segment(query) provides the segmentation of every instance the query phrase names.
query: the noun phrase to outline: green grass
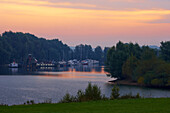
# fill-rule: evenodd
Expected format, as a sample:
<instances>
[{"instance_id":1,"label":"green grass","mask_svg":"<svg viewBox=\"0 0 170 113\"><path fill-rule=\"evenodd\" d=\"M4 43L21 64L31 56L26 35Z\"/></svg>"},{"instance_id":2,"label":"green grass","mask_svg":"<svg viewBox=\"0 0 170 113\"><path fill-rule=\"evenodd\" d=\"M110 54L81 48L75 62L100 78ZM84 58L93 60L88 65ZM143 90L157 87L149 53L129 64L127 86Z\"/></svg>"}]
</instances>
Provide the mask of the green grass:
<instances>
[{"instance_id":1,"label":"green grass","mask_svg":"<svg viewBox=\"0 0 170 113\"><path fill-rule=\"evenodd\" d=\"M27 105L7 106L0 106L0 113L170 113L170 98L157 98L155 99L151 98L149 99L128 99L116 100L100 101L96 101L77 103L67 103L49 104L45 104Z\"/></svg>"}]
</instances>

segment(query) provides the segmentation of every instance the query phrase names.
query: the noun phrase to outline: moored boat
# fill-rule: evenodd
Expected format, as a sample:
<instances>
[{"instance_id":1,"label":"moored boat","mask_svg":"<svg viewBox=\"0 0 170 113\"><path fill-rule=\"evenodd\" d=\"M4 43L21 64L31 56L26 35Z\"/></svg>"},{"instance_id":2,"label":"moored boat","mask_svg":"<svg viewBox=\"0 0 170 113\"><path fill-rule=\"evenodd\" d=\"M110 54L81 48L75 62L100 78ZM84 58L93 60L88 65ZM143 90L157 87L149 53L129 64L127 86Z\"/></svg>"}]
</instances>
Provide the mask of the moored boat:
<instances>
[{"instance_id":1,"label":"moored boat","mask_svg":"<svg viewBox=\"0 0 170 113\"><path fill-rule=\"evenodd\" d=\"M14 62L9 64L8 66L11 68L18 68L19 67L18 62L17 64L14 60Z\"/></svg>"}]
</instances>

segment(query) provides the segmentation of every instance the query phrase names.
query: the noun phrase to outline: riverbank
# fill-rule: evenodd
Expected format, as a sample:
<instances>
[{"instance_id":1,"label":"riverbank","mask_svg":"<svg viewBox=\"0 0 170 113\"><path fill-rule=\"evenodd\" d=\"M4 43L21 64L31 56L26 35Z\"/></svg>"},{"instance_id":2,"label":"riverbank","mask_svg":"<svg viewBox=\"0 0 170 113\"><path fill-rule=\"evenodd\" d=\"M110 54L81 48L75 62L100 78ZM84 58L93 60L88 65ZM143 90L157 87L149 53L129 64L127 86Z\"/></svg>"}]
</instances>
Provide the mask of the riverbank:
<instances>
[{"instance_id":1,"label":"riverbank","mask_svg":"<svg viewBox=\"0 0 170 113\"><path fill-rule=\"evenodd\" d=\"M110 80L112 81L108 81L108 82L119 85L123 85L136 86L142 86L138 84L139 83L133 82L130 80Z\"/></svg>"},{"instance_id":2,"label":"riverbank","mask_svg":"<svg viewBox=\"0 0 170 113\"><path fill-rule=\"evenodd\" d=\"M116 100L100 101L96 101L77 103L67 103L49 104L44 104L26 105L7 106L0 106L0 113L55 113L53 112L60 113L89 113L87 112L94 113L170 113L170 98L148 98L146 99L126 99Z\"/></svg>"},{"instance_id":3,"label":"riverbank","mask_svg":"<svg viewBox=\"0 0 170 113\"><path fill-rule=\"evenodd\" d=\"M169 91L170 87L170 86L165 87L151 86L143 85L139 84L136 82L134 82L130 80L111 80L107 82L118 85L122 85L133 86L145 87L154 88L164 89L168 89Z\"/></svg>"}]
</instances>

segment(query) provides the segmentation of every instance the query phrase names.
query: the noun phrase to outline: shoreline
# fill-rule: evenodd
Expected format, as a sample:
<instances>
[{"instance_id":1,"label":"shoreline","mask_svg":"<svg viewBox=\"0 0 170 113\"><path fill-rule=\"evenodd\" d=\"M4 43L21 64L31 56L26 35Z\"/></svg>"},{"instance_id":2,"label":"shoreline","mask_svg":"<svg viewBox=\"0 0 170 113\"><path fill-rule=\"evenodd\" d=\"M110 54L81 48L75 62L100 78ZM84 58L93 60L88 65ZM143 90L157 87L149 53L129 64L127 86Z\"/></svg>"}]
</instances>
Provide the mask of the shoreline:
<instances>
[{"instance_id":1,"label":"shoreline","mask_svg":"<svg viewBox=\"0 0 170 113\"><path fill-rule=\"evenodd\" d=\"M142 86L138 84L138 83L130 81L131 80L111 80L107 82L119 85L123 85L136 86Z\"/></svg>"},{"instance_id":2,"label":"shoreline","mask_svg":"<svg viewBox=\"0 0 170 113\"><path fill-rule=\"evenodd\" d=\"M134 82L130 80L111 80L107 82L112 83L118 85L123 85L132 86L136 86L141 87L150 88L163 89L170 90L170 87L169 86L165 87L153 86L141 85L136 82Z\"/></svg>"}]
</instances>

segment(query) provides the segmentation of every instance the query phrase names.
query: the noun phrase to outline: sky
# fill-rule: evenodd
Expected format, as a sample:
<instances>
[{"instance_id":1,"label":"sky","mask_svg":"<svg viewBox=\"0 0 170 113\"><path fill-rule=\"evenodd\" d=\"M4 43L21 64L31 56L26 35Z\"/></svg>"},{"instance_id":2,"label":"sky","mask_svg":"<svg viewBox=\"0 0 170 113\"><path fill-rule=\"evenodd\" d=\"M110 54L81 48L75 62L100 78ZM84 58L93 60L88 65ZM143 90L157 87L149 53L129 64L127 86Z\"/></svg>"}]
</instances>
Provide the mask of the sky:
<instances>
[{"instance_id":1,"label":"sky","mask_svg":"<svg viewBox=\"0 0 170 113\"><path fill-rule=\"evenodd\" d=\"M74 46L80 44L89 44L95 47L99 45L103 47L107 46L108 47L115 45L119 40L126 43L129 42L138 43L141 45L158 45L159 47L161 41L170 41L170 0L0 0L0 33L11 30L11 31L18 32L31 33L39 37L42 37L48 39L53 39L57 38L61 40L70 46Z\"/></svg>"}]
</instances>

